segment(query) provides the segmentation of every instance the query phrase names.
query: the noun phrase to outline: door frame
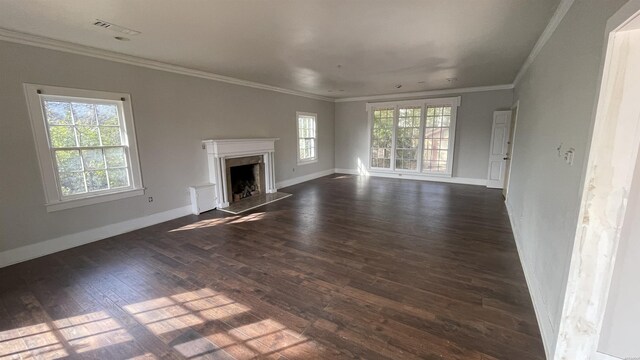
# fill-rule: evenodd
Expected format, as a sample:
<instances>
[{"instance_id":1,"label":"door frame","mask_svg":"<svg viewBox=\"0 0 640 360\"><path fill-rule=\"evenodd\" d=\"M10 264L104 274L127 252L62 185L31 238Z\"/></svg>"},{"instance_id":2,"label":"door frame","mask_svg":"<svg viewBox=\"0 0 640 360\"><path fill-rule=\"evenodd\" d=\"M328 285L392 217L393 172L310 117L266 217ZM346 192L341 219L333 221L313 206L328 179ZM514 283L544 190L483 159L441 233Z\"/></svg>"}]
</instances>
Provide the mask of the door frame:
<instances>
[{"instance_id":1,"label":"door frame","mask_svg":"<svg viewBox=\"0 0 640 360\"><path fill-rule=\"evenodd\" d=\"M576 231L554 359L616 359L597 350L616 258L617 251L626 210L627 198L632 183L640 141L640 105L633 104L632 99L640 97L640 83L636 81L624 81L633 77L636 70L627 66L627 62L634 64L627 56L631 39L626 30L640 28L640 0L630 0L607 21L603 62L600 69L601 78L591 131L592 137L587 160L577 227Z\"/></svg>"},{"instance_id":2,"label":"door frame","mask_svg":"<svg viewBox=\"0 0 640 360\"><path fill-rule=\"evenodd\" d=\"M513 134L510 140L511 144L510 145L511 150L508 155L510 158L510 163L507 171L504 188L504 192L505 202L507 201L509 194L509 188L511 181L511 170L513 166L514 159L515 145L515 141L517 128L517 124L520 108L520 101L519 99L511 106L512 116L511 122L513 127L509 132Z\"/></svg>"}]
</instances>

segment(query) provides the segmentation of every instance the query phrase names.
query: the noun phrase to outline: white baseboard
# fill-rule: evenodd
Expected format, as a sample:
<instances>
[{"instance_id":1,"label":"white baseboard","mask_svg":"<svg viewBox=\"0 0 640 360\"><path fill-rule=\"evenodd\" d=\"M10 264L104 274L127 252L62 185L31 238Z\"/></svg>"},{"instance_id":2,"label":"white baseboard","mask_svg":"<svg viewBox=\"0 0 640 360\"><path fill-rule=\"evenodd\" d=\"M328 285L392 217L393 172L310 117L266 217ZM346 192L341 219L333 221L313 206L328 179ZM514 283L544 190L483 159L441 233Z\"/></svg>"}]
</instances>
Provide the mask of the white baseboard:
<instances>
[{"instance_id":1,"label":"white baseboard","mask_svg":"<svg viewBox=\"0 0 640 360\"><path fill-rule=\"evenodd\" d=\"M621 358L617 357L603 353L599 352L595 352L591 359L592 360L624 360ZM626 359L634 359L630 357Z\"/></svg>"},{"instance_id":2,"label":"white baseboard","mask_svg":"<svg viewBox=\"0 0 640 360\"><path fill-rule=\"evenodd\" d=\"M329 169L301 176L286 180L281 181L276 183L276 186L278 189L291 186L308 181L321 177L333 174L335 171L335 169Z\"/></svg>"},{"instance_id":3,"label":"white baseboard","mask_svg":"<svg viewBox=\"0 0 640 360\"><path fill-rule=\"evenodd\" d=\"M429 181L460 184L477 185L486 186L487 182L486 179L467 178L457 177L447 177L433 176L418 174L411 174L403 173L403 174L383 172L367 171L367 176L377 177L392 178L415 180ZM356 175L361 174L357 169L346 169L336 168L334 173L340 173Z\"/></svg>"},{"instance_id":4,"label":"white baseboard","mask_svg":"<svg viewBox=\"0 0 640 360\"><path fill-rule=\"evenodd\" d=\"M541 292L539 288L533 280L535 276L525 258L520 243L521 239L517 224L514 219L512 210L508 202L505 202L515 241L518 254L523 270L525 276L525 280L527 285L534 309L547 359L553 359L553 352L556 350L550 348L552 343L554 343L553 339L554 333L549 315L543 304Z\"/></svg>"},{"instance_id":5,"label":"white baseboard","mask_svg":"<svg viewBox=\"0 0 640 360\"><path fill-rule=\"evenodd\" d=\"M57 252L135 230L191 214L192 210L191 205L190 205L117 223L68 235L5 251L0 253L0 268Z\"/></svg>"},{"instance_id":6,"label":"white baseboard","mask_svg":"<svg viewBox=\"0 0 640 360\"><path fill-rule=\"evenodd\" d=\"M335 171L335 173L345 174L358 175L359 175L359 172L355 169L348 169L336 168Z\"/></svg>"}]
</instances>

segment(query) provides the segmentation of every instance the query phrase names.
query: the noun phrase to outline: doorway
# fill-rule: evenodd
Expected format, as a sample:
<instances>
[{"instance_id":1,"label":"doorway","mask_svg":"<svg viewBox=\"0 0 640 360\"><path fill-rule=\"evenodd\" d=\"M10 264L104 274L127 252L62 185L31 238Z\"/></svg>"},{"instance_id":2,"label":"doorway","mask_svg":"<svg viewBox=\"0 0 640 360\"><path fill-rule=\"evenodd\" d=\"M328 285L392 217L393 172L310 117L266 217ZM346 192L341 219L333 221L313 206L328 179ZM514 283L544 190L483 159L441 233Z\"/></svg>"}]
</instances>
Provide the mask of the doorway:
<instances>
[{"instance_id":1,"label":"doorway","mask_svg":"<svg viewBox=\"0 0 640 360\"><path fill-rule=\"evenodd\" d=\"M633 224L626 215L629 204L634 202L630 198L640 143L640 104L637 100L640 96L640 0L631 0L609 19L606 32L607 40L602 75L584 184L576 233L555 354L555 359L618 359L622 357L604 353L600 349L611 349L610 344L600 343L608 301L622 234ZM609 327L604 333L606 339Z\"/></svg>"},{"instance_id":2,"label":"doorway","mask_svg":"<svg viewBox=\"0 0 640 360\"><path fill-rule=\"evenodd\" d=\"M506 167L509 158L508 155L509 139L512 113L511 109L506 111L495 111L493 118L492 133L489 158L487 181L487 188L503 189L505 185Z\"/></svg>"}]
</instances>

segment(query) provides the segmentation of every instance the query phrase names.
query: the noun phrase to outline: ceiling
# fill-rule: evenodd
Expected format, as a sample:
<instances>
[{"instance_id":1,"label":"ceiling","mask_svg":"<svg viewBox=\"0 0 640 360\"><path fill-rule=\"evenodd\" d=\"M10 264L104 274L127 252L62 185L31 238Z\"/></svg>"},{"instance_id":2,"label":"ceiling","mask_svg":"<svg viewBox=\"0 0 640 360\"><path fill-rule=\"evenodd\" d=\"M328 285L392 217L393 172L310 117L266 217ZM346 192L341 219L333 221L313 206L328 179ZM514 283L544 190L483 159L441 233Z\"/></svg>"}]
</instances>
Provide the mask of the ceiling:
<instances>
[{"instance_id":1,"label":"ceiling","mask_svg":"<svg viewBox=\"0 0 640 360\"><path fill-rule=\"evenodd\" d=\"M553 14L560 0L262 0L1 0L0 28L46 37L254 82L334 98L507 84L511 83ZM96 18L142 32L132 36L93 26ZM128 37L132 41L117 41L114 36Z\"/></svg>"}]
</instances>

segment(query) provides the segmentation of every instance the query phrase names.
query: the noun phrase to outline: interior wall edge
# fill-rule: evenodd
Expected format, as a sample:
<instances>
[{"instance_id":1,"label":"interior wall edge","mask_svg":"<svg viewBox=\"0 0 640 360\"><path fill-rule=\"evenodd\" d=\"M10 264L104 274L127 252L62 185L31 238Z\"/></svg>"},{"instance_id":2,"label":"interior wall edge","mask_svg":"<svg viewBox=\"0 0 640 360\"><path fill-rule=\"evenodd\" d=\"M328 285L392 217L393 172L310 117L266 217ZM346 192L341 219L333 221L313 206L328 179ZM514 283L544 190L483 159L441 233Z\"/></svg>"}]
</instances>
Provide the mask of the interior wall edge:
<instances>
[{"instance_id":1,"label":"interior wall edge","mask_svg":"<svg viewBox=\"0 0 640 360\"><path fill-rule=\"evenodd\" d=\"M519 236L518 225L514 218L510 203L507 198L505 203L517 251L531 299L541 335L545 353L548 359L553 359L553 353L555 346L551 345L555 343L554 332L549 312L545 306L540 288L537 284L539 279L532 270L532 267L525 257L521 242L523 237Z\"/></svg>"}]
</instances>

